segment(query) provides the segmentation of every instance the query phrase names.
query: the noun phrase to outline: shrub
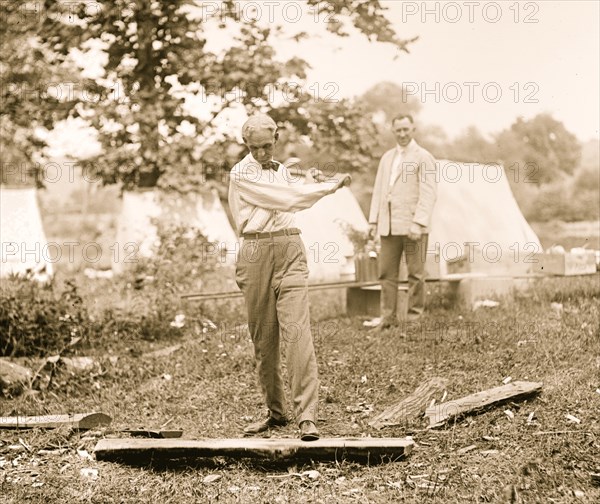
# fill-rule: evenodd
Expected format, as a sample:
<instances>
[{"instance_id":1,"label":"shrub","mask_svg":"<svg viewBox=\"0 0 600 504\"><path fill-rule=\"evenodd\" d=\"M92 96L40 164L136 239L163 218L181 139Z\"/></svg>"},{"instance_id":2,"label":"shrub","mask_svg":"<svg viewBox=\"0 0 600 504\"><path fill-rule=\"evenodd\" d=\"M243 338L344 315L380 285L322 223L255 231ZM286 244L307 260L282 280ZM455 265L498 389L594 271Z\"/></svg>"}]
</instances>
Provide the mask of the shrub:
<instances>
[{"instance_id":1,"label":"shrub","mask_svg":"<svg viewBox=\"0 0 600 504\"><path fill-rule=\"evenodd\" d=\"M180 294L201 291L206 283L212 283L211 290L222 289L223 277L219 257L212 252L214 248L201 233L180 227L158 227L160 245L154 257L140 258L121 278L116 278L110 292L104 292L105 303L92 314L78 290L74 279L68 280L60 290L54 284L40 285L29 278L13 276L3 281L0 291L0 356L42 356L59 352L75 337L83 337L87 343L99 346L108 343L116 334L119 338L152 340L176 338L182 334L182 327L188 328L195 323L203 327L205 304L184 306ZM184 307L187 312L184 326L172 323L177 315L184 312ZM90 303L98 291L90 294Z\"/></svg>"},{"instance_id":2,"label":"shrub","mask_svg":"<svg viewBox=\"0 0 600 504\"><path fill-rule=\"evenodd\" d=\"M92 322L74 283L67 282L63 291L56 295L52 284L44 285L22 276L10 276L2 281L0 292L0 356L16 356L33 355L38 356L56 353L64 348L71 339L77 337L87 337L92 326Z\"/></svg>"},{"instance_id":3,"label":"shrub","mask_svg":"<svg viewBox=\"0 0 600 504\"><path fill-rule=\"evenodd\" d=\"M213 247L200 232L181 226L171 226L159 225L157 230L160 243L155 255L149 258L139 258L133 266L122 277L121 305L106 311L103 316L105 329L121 332L125 331L146 340L169 339L179 336L181 332L179 327L172 325L176 315L183 312L184 307L180 295L201 290L208 277L218 271L219 257L212 252ZM194 321L193 315L188 320Z\"/></svg>"}]
</instances>

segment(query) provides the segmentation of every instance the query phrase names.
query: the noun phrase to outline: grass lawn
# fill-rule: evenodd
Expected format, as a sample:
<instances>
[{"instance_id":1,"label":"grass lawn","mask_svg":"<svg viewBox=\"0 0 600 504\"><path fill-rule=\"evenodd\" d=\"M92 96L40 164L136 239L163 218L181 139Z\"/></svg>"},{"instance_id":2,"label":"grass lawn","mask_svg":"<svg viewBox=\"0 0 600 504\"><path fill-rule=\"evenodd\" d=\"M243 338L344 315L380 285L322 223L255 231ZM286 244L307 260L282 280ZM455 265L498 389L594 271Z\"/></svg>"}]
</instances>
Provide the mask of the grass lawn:
<instances>
[{"instance_id":1,"label":"grass lawn","mask_svg":"<svg viewBox=\"0 0 600 504\"><path fill-rule=\"evenodd\" d=\"M79 353L95 357L100 364L95 371L76 376L58 369L49 389L0 401L0 415L101 411L113 417L110 428L88 433L0 430L0 500L3 504L84 502L95 503L273 503L504 502L545 503L600 502L600 488L590 473L600 473L600 286L597 274L592 277L540 279L529 292L496 308L473 311L447 307L440 291L430 295L431 309L421 324L376 334L364 330L361 318L316 319L313 326L321 383L319 428L323 437L413 437L417 445L407 459L396 462L362 464L346 461L287 463L212 459L191 465L134 467L87 458L101 436L123 436L117 429L132 427L183 429L185 438L240 437L245 423L264 414L256 379L252 347L241 319L222 324L217 330L198 332L182 328L179 340L150 342L119 335L110 340L92 341ZM503 379L539 381L544 383L542 394L532 400L510 403L467 417L438 430L427 430L425 422L374 430L367 425L371 417L412 392L421 383L434 375L448 379L447 401L502 384ZM141 354L177 343L183 346L168 357L148 358ZM277 437L297 437L297 426L293 425L270 433ZM313 306L322 310L327 294L312 298ZM437 482L435 489L418 487L424 479ZM579 419L579 424L568 419L567 414ZM95 469L91 476L81 469ZM533 411L534 421L526 422Z\"/></svg>"}]
</instances>

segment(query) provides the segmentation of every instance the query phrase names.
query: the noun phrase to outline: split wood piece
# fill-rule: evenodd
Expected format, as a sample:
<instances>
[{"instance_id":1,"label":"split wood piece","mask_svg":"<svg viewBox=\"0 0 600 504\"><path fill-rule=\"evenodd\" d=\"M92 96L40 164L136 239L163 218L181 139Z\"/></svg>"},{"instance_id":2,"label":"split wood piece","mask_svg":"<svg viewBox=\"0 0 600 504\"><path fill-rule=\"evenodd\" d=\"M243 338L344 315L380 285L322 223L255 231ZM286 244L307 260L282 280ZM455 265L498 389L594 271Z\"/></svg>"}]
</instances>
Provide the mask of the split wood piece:
<instances>
[{"instance_id":1,"label":"split wood piece","mask_svg":"<svg viewBox=\"0 0 600 504\"><path fill-rule=\"evenodd\" d=\"M120 461L138 464L152 461L163 462L184 459L225 456L235 458L258 458L274 460L280 460L288 458L323 459L331 460L350 459L378 462L382 459L396 460L409 454L415 444L412 440L400 438L324 438L309 442L293 439L233 438L228 439L175 440L169 439L103 439L98 442L94 450L97 460Z\"/></svg>"},{"instance_id":2,"label":"split wood piece","mask_svg":"<svg viewBox=\"0 0 600 504\"><path fill-rule=\"evenodd\" d=\"M155 438L180 438L184 432L181 430L163 430L141 429L125 429L120 432L128 433L134 436L140 437Z\"/></svg>"},{"instance_id":3,"label":"split wood piece","mask_svg":"<svg viewBox=\"0 0 600 504\"><path fill-rule=\"evenodd\" d=\"M443 426L448 420L462 416L468 413L473 413L486 408L494 404L498 404L504 402L509 399L515 400L539 393L542 388L542 383L518 381L473 394L456 400L443 403L437 405L426 409L425 414L430 420L429 428L433 428Z\"/></svg>"},{"instance_id":4,"label":"split wood piece","mask_svg":"<svg viewBox=\"0 0 600 504\"><path fill-rule=\"evenodd\" d=\"M438 377L434 377L422 384L410 395L373 418L369 423L370 426L377 429L387 426L392 426L404 423L422 416L431 398L445 390L447 384L447 380Z\"/></svg>"},{"instance_id":5,"label":"split wood piece","mask_svg":"<svg viewBox=\"0 0 600 504\"><path fill-rule=\"evenodd\" d=\"M82 414L50 415L38 416L28 416L0 417L0 429L6 429L57 428L67 426L79 430L85 430L107 425L112 421L111 417L102 413L84 413Z\"/></svg>"}]
</instances>

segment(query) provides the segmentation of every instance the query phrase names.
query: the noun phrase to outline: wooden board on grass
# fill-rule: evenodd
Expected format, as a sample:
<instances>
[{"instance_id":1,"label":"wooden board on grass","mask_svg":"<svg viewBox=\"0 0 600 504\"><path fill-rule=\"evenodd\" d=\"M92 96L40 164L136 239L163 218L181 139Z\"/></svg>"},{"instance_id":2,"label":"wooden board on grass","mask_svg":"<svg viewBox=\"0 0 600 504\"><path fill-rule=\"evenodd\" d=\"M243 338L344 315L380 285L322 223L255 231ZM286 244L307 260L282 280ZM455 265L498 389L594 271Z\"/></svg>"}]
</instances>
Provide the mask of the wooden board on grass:
<instances>
[{"instance_id":1,"label":"wooden board on grass","mask_svg":"<svg viewBox=\"0 0 600 504\"><path fill-rule=\"evenodd\" d=\"M105 414L93 412L93 413L54 415L28 416L0 417L0 429L19 429L42 428L57 428L65 426L80 430L85 430L107 425L112 421L111 417Z\"/></svg>"},{"instance_id":2,"label":"wooden board on grass","mask_svg":"<svg viewBox=\"0 0 600 504\"><path fill-rule=\"evenodd\" d=\"M539 393L542 388L542 383L517 381L508 384L483 391L452 401L445 402L432 407L425 410L425 414L429 419L430 423L429 428L440 427L453 418L457 418L469 413L473 413L485 409L494 404L498 404L510 399L515 400L523 398Z\"/></svg>"},{"instance_id":3,"label":"wooden board on grass","mask_svg":"<svg viewBox=\"0 0 600 504\"><path fill-rule=\"evenodd\" d=\"M141 463L153 461L167 462L182 459L195 459L222 456L236 458L258 458L276 460L295 458L337 460L344 459L366 460L372 462L383 460L395 460L405 456L413 449L414 441L402 438L324 438L314 441L308 442L297 439L232 438L230 439L203 439L197 440L175 439L103 439L98 442L94 450L97 459L102 460Z\"/></svg>"},{"instance_id":4,"label":"wooden board on grass","mask_svg":"<svg viewBox=\"0 0 600 504\"><path fill-rule=\"evenodd\" d=\"M369 423L370 426L377 429L387 426L393 426L408 422L422 416L427 406L432 398L446 389L447 380L438 377L434 377L422 384L411 394L373 418Z\"/></svg>"}]
</instances>

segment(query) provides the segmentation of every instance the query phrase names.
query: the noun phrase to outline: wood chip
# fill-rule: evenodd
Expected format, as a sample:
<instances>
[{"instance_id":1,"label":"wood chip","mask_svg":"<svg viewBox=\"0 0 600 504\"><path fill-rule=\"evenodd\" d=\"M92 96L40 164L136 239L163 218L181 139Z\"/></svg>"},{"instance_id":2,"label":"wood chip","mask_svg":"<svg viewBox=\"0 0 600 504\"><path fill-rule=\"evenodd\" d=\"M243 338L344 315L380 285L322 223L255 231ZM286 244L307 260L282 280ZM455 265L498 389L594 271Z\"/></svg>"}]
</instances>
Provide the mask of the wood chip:
<instances>
[{"instance_id":1,"label":"wood chip","mask_svg":"<svg viewBox=\"0 0 600 504\"><path fill-rule=\"evenodd\" d=\"M581 420L573 415L567 414L566 417L570 422L580 424L581 422Z\"/></svg>"},{"instance_id":2,"label":"wood chip","mask_svg":"<svg viewBox=\"0 0 600 504\"><path fill-rule=\"evenodd\" d=\"M52 450L46 449L42 449L38 450L37 454L40 455L44 456L53 455L61 455L67 452L67 448L60 448L58 449L50 449Z\"/></svg>"},{"instance_id":3,"label":"wood chip","mask_svg":"<svg viewBox=\"0 0 600 504\"><path fill-rule=\"evenodd\" d=\"M222 475L218 474L211 474L204 477L203 482L205 484L209 484L214 482L217 481L222 478Z\"/></svg>"},{"instance_id":4,"label":"wood chip","mask_svg":"<svg viewBox=\"0 0 600 504\"><path fill-rule=\"evenodd\" d=\"M29 452L31 452L32 449L31 448L23 439L19 438L19 443Z\"/></svg>"},{"instance_id":5,"label":"wood chip","mask_svg":"<svg viewBox=\"0 0 600 504\"><path fill-rule=\"evenodd\" d=\"M479 452L483 455L496 455L500 452L498 450L492 449L490 450L486 450Z\"/></svg>"},{"instance_id":6,"label":"wood chip","mask_svg":"<svg viewBox=\"0 0 600 504\"><path fill-rule=\"evenodd\" d=\"M84 468L80 469L80 475L89 479L94 480L98 479L98 470L93 468Z\"/></svg>"},{"instance_id":7,"label":"wood chip","mask_svg":"<svg viewBox=\"0 0 600 504\"><path fill-rule=\"evenodd\" d=\"M473 450L477 448L477 446L475 445L469 445L469 446L462 448L456 451L457 454L463 454Z\"/></svg>"}]
</instances>

